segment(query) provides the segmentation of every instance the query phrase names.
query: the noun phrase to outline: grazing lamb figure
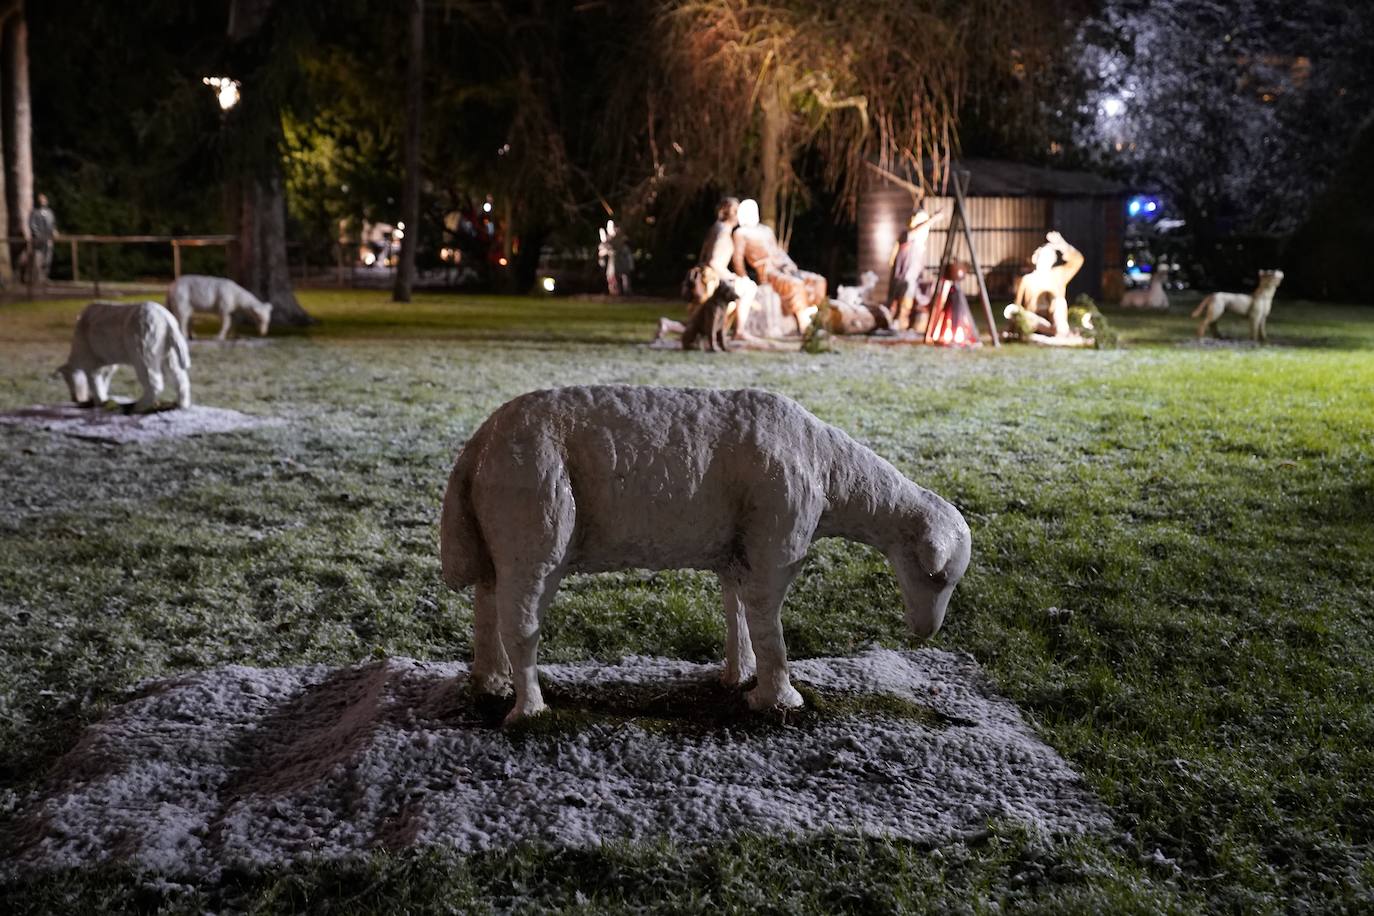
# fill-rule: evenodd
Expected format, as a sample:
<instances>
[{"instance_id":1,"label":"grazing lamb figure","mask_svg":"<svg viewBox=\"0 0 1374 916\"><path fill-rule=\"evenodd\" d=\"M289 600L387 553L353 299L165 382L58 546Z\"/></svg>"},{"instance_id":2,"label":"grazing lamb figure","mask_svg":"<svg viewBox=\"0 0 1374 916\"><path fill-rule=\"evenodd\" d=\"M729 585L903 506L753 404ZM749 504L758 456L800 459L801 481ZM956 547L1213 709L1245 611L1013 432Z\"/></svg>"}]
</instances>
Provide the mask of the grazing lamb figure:
<instances>
[{"instance_id":1,"label":"grazing lamb figure","mask_svg":"<svg viewBox=\"0 0 1374 916\"><path fill-rule=\"evenodd\" d=\"M191 406L191 393L188 373L190 362L187 344L174 319L159 303L149 301L140 303L94 302L85 307L78 318L67 362L57 370L67 383L72 399L83 406L103 404L109 397L109 381L116 367L122 363L132 366L142 386L142 393L134 408L138 413L154 410L163 387L163 367L170 374L179 407Z\"/></svg>"},{"instance_id":2,"label":"grazing lamb figure","mask_svg":"<svg viewBox=\"0 0 1374 916\"><path fill-rule=\"evenodd\" d=\"M1169 303L1167 293L1164 287L1169 271L1167 266L1159 265L1154 272L1146 289L1134 289L1126 291L1123 295L1120 303L1121 307L1148 308L1162 310L1167 310Z\"/></svg>"},{"instance_id":3,"label":"grazing lamb figure","mask_svg":"<svg viewBox=\"0 0 1374 916\"><path fill-rule=\"evenodd\" d=\"M1251 340L1262 343L1267 343L1266 321L1272 306L1274 295L1284 276L1283 270L1261 270L1259 274L1258 284L1253 294L1219 292L1211 294L1204 298L1192 314L1193 318L1202 317L1198 332L1198 338L1204 337L1209 327L1217 338L1222 338L1217 322L1227 310L1250 319Z\"/></svg>"},{"instance_id":4,"label":"grazing lamb figure","mask_svg":"<svg viewBox=\"0 0 1374 916\"><path fill-rule=\"evenodd\" d=\"M815 537L842 536L879 547L893 564L911 630L927 638L940 628L952 592L970 561L970 531L952 504L909 481L885 460L787 398L759 390L708 390L626 386L561 388L528 393L505 404L488 418L459 453L447 485L440 526L441 575L452 589L475 585L473 685L481 692L505 693L513 673L516 702L507 722L544 710L535 659L544 614L565 574L635 568L713 570L721 581L727 633L723 681L738 686L757 671L758 685L747 697L752 708L799 707L803 699L790 683L780 613L785 595Z\"/></svg>"},{"instance_id":5,"label":"grazing lamb figure","mask_svg":"<svg viewBox=\"0 0 1374 916\"><path fill-rule=\"evenodd\" d=\"M184 337L190 338L190 321L193 311L214 312L221 316L221 327L217 335L218 341L226 340L234 311L245 311L255 318L259 335L264 337L268 332L273 305L261 301L249 291L229 279L199 275L183 275L172 283L168 290L167 307L177 317Z\"/></svg>"}]
</instances>

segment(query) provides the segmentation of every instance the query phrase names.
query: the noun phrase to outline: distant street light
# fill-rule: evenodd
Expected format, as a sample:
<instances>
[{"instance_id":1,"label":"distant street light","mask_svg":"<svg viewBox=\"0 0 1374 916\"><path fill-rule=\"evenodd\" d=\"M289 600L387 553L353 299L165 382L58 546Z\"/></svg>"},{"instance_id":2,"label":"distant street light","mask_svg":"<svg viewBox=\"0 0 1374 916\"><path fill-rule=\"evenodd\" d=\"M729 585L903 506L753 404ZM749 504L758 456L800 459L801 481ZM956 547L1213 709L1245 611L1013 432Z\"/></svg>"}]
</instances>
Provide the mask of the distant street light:
<instances>
[{"instance_id":1,"label":"distant street light","mask_svg":"<svg viewBox=\"0 0 1374 916\"><path fill-rule=\"evenodd\" d=\"M240 82L228 77L204 77L202 81L205 85L210 86L216 93L218 103L222 110L226 112L235 106L240 100Z\"/></svg>"},{"instance_id":2,"label":"distant street light","mask_svg":"<svg viewBox=\"0 0 1374 916\"><path fill-rule=\"evenodd\" d=\"M1123 113L1125 105L1121 99L1113 97L1108 97L1102 103L1102 109L1104 114L1108 117L1117 117Z\"/></svg>"}]
</instances>

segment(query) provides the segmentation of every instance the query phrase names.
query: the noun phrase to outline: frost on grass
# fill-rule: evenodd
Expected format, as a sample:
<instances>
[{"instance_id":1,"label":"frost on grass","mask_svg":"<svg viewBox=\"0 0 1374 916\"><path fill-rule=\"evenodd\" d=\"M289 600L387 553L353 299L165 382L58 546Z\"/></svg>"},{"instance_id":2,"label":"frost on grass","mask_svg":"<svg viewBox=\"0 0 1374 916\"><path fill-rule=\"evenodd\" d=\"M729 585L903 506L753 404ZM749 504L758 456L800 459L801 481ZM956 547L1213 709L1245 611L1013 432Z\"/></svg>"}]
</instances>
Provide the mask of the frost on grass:
<instances>
[{"instance_id":1,"label":"frost on grass","mask_svg":"<svg viewBox=\"0 0 1374 916\"><path fill-rule=\"evenodd\" d=\"M634 657L613 665L551 665L543 668L555 713L528 730L503 731L493 725L503 710L481 710L465 688L466 665L391 659L338 670L321 666L274 669L230 667L144 685L136 697L87 730L41 787L21 801L0 847L12 850L5 872L121 863L169 876L217 876L223 868L250 870L308 859L343 859L380 849L439 847L466 853L528 842L573 847L667 837L682 842L707 841L735 831L781 834L845 831L938 843L977 833L993 818L1022 822L1047 833L1104 830L1107 816L1063 760L1031 733L1012 704L988 692L973 660L947 652L874 650L855 658L797 661L794 674L814 708L792 720L748 715L738 692L717 686L715 666Z\"/></svg>"},{"instance_id":2,"label":"frost on grass","mask_svg":"<svg viewBox=\"0 0 1374 916\"><path fill-rule=\"evenodd\" d=\"M72 405L45 406L31 407L0 413L0 424L23 426L82 438L123 444L148 442L162 439L241 431L279 422L273 419L254 416L227 409L199 406L141 414L125 413L122 409L82 408Z\"/></svg>"}]
</instances>

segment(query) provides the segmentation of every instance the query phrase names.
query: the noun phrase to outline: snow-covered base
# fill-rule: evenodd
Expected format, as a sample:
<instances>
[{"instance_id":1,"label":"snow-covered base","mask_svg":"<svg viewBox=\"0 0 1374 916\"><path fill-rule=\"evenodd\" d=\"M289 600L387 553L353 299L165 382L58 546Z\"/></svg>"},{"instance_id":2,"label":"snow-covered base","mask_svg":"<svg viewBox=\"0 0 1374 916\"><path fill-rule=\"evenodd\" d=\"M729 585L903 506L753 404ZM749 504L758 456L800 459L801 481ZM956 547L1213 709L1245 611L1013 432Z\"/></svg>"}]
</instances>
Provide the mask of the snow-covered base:
<instances>
[{"instance_id":1,"label":"snow-covered base","mask_svg":"<svg viewBox=\"0 0 1374 916\"><path fill-rule=\"evenodd\" d=\"M932 717L875 714L813 718L809 725L766 719L728 727L659 721L647 729L626 718L606 715L547 733L502 731L481 720L464 683L467 665L395 658L338 670L320 666L269 670L232 667L146 684L137 697L88 729L40 790L19 804L2 871L13 873L120 862L169 876L214 877L224 868L253 869L307 859L346 859L372 850L438 846L465 853L528 842L587 847L615 840L709 841L738 830L780 835L845 830L938 843L977 833L993 818L1013 819L1047 832L1102 831L1108 818L1065 762L1031 733L1013 704L989 693L973 660L950 652L872 650L858 657L797 661L793 678L823 694L889 694L932 710ZM644 700L701 690L719 673L715 666L633 657L618 664L544 665L552 706L605 712Z\"/></svg>"},{"instance_id":2,"label":"snow-covered base","mask_svg":"<svg viewBox=\"0 0 1374 916\"><path fill-rule=\"evenodd\" d=\"M278 423L279 420L254 416L227 409L199 406L161 411L147 414L128 414L102 408L83 408L67 404L54 406L41 405L0 413L0 424L19 425L87 439L125 444L218 433L235 432Z\"/></svg>"}]
</instances>

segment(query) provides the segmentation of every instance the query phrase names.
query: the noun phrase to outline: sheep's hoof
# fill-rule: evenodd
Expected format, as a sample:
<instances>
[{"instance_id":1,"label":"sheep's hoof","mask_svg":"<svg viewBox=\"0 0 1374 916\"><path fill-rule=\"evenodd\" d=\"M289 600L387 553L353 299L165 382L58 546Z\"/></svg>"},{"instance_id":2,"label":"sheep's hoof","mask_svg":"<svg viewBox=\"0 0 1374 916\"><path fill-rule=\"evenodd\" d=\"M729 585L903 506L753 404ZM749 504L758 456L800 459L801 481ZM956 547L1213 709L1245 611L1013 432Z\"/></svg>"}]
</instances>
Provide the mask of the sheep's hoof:
<instances>
[{"instance_id":1,"label":"sheep's hoof","mask_svg":"<svg viewBox=\"0 0 1374 916\"><path fill-rule=\"evenodd\" d=\"M722 671L720 678L721 683L728 687L741 687L755 677L755 666L742 666L737 669L733 669L727 664Z\"/></svg>"},{"instance_id":2,"label":"sheep's hoof","mask_svg":"<svg viewBox=\"0 0 1374 916\"><path fill-rule=\"evenodd\" d=\"M801 707L804 703L803 699L799 692L789 684L775 693L766 690L761 686L757 687L747 695L748 705L752 710L759 711L770 709L792 709Z\"/></svg>"},{"instance_id":3,"label":"sheep's hoof","mask_svg":"<svg viewBox=\"0 0 1374 916\"><path fill-rule=\"evenodd\" d=\"M504 726L509 726L528 718L548 713L548 707L541 701L536 703L527 701L523 704L517 703L506 716L503 723Z\"/></svg>"},{"instance_id":4,"label":"sheep's hoof","mask_svg":"<svg viewBox=\"0 0 1374 916\"><path fill-rule=\"evenodd\" d=\"M513 685L509 675L495 673L489 674L474 673L471 677L471 687L473 692L480 696L503 698L511 696L513 692Z\"/></svg>"}]
</instances>

